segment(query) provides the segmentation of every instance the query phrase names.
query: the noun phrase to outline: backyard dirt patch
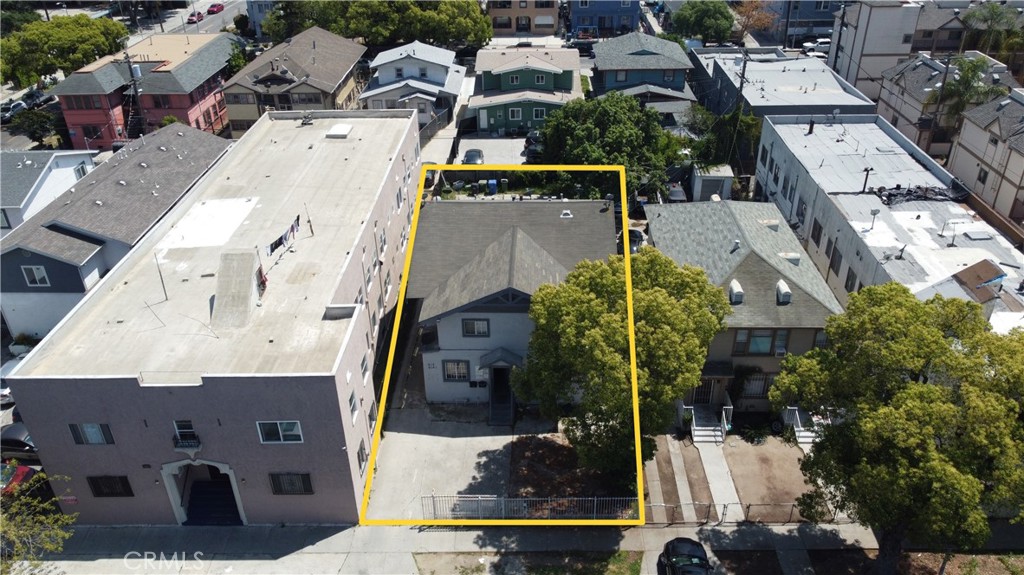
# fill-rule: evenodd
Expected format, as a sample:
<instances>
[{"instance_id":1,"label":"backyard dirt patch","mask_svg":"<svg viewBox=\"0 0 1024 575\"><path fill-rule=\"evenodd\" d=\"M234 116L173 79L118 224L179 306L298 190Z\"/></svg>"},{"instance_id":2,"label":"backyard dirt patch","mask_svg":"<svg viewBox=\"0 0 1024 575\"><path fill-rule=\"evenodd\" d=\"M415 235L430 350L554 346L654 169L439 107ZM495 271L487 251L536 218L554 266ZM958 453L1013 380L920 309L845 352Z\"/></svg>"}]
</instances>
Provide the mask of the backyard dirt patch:
<instances>
[{"instance_id":1,"label":"backyard dirt patch","mask_svg":"<svg viewBox=\"0 0 1024 575\"><path fill-rule=\"evenodd\" d=\"M873 550L809 550L808 553L816 573L821 574L826 573L840 575L863 575L872 573L877 552ZM1024 557L1013 555L963 555L953 555L946 568L945 575L1018 575L1024 572ZM937 575L942 561L942 555L938 553L928 553L911 552L903 554L899 571L901 575Z\"/></svg>"},{"instance_id":2,"label":"backyard dirt patch","mask_svg":"<svg viewBox=\"0 0 1024 575\"><path fill-rule=\"evenodd\" d=\"M611 493L605 481L596 473L579 467L576 451L561 434L550 433L537 435L526 435L518 437L512 442L511 457L511 476L509 493L510 497L586 497L621 496L621 493Z\"/></svg>"},{"instance_id":3,"label":"backyard dirt patch","mask_svg":"<svg viewBox=\"0 0 1024 575\"><path fill-rule=\"evenodd\" d=\"M725 573L748 575L784 575L775 551L716 551L715 554ZM820 574L833 573L832 571L815 571Z\"/></svg>"},{"instance_id":4,"label":"backyard dirt patch","mask_svg":"<svg viewBox=\"0 0 1024 575\"><path fill-rule=\"evenodd\" d=\"M692 441L688 440L679 442L680 449L683 459L684 469L694 503L694 511L699 521L717 522L718 518L709 484L700 455L699 451ZM681 513L676 513L675 522L683 522ZM681 502L683 506L689 502ZM670 521L674 519L670 516Z\"/></svg>"},{"instance_id":5,"label":"backyard dirt patch","mask_svg":"<svg viewBox=\"0 0 1024 575\"><path fill-rule=\"evenodd\" d=\"M803 453L798 447L786 444L777 437L768 437L761 446L749 443L738 436L729 435L725 444L724 453L740 500L744 505L747 520L771 523L787 523L803 520L794 506L797 497L809 489L798 466Z\"/></svg>"},{"instance_id":6,"label":"backyard dirt patch","mask_svg":"<svg viewBox=\"0 0 1024 575\"><path fill-rule=\"evenodd\" d=\"M534 575L589 575L594 574L617 575L639 575L643 553L634 551L620 551L612 553L516 553L506 554L484 553L417 553L413 555L420 575L518 575L525 572Z\"/></svg>"}]
</instances>

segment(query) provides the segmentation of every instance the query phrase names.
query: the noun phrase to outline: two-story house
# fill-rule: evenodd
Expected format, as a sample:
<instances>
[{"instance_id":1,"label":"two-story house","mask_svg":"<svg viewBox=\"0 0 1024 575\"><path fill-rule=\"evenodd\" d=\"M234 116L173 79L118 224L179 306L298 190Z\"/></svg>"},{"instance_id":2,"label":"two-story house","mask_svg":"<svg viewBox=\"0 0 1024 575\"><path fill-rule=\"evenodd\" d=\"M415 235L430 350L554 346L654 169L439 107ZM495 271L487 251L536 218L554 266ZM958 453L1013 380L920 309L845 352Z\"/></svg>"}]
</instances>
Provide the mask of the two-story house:
<instances>
[{"instance_id":1,"label":"two-story house","mask_svg":"<svg viewBox=\"0 0 1024 575\"><path fill-rule=\"evenodd\" d=\"M782 358L789 354L801 354L825 342L824 326L828 316L842 312L842 308L812 263L777 208L772 204L728 201L646 206L651 240L655 247L681 265L693 265L703 269L711 283L720 286L728 295L733 311L726 319L727 329L715 336L710 346L700 385L678 405L690 409L694 417L695 440L721 441L721 416L725 407L727 423L732 411L766 411L771 408L766 395L780 369Z\"/></svg>"},{"instance_id":2,"label":"two-story house","mask_svg":"<svg viewBox=\"0 0 1024 575\"><path fill-rule=\"evenodd\" d=\"M122 260L217 161L230 145L230 141L180 124L173 124L135 141L75 182L77 166L70 168L61 194L3 238L0 254L0 309L12 333L41 338L57 325L101 279Z\"/></svg>"},{"instance_id":3,"label":"two-story house","mask_svg":"<svg viewBox=\"0 0 1024 575\"><path fill-rule=\"evenodd\" d=\"M232 138L238 139L269 109L282 111L348 109L356 107L359 85L356 69L358 61L366 50L365 46L317 27L312 27L264 52L226 82L223 91L229 115Z\"/></svg>"},{"instance_id":4,"label":"two-story house","mask_svg":"<svg viewBox=\"0 0 1024 575\"><path fill-rule=\"evenodd\" d=\"M416 248L412 261L406 297L418 310L426 400L441 403L490 403L492 424L510 425L514 400L509 383L510 368L523 365L534 323L527 316L531 296L541 284L559 283L581 260L603 260L616 252L613 213L602 202L586 201L557 202L439 202L424 204L417 227ZM452 241L452 229L458 229L459 241Z\"/></svg>"},{"instance_id":5,"label":"two-story house","mask_svg":"<svg viewBox=\"0 0 1024 575\"><path fill-rule=\"evenodd\" d=\"M4 237L14 229L37 213L95 167L93 159L97 152L81 151L1 151L0 156L0 187L3 191L0 197L0 238Z\"/></svg>"},{"instance_id":6,"label":"two-story house","mask_svg":"<svg viewBox=\"0 0 1024 575\"><path fill-rule=\"evenodd\" d=\"M587 36L605 38L638 30L641 24L641 10L639 0L569 0L569 17L571 24L572 32L581 38Z\"/></svg>"},{"instance_id":7,"label":"two-story house","mask_svg":"<svg viewBox=\"0 0 1024 575\"><path fill-rule=\"evenodd\" d=\"M522 35L551 36L557 34L558 28L559 2L552 0L489 0L486 6L487 14L490 18L495 37L502 37Z\"/></svg>"},{"instance_id":8,"label":"two-story house","mask_svg":"<svg viewBox=\"0 0 1024 575\"><path fill-rule=\"evenodd\" d=\"M227 126L227 109L220 89L226 67L234 46L242 43L238 37L227 33L206 35L186 34L153 34L113 55L106 56L70 74L51 91L58 97L74 149L109 150L157 128L167 116L176 117L179 122L207 132L218 132Z\"/></svg>"},{"instance_id":9,"label":"two-story house","mask_svg":"<svg viewBox=\"0 0 1024 575\"><path fill-rule=\"evenodd\" d=\"M411 110L353 111L273 112L261 118L204 178L191 153L177 161L184 140L170 127L170 141L145 143L157 151L150 168L162 162L186 169L198 183L104 281L109 289L95 290L7 377L46 470L69 477L61 508L79 513L79 524L203 525L358 524L379 400L372 368L395 306L416 194L414 176L420 165L417 123ZM98 211L116 208L117 203L89 203ZM135 156L120 162L136 165ZM155 199L148 189L138 193Z\"/></svg>"},{"instance_id":10,"label":"two-story house","mask_svg":"<svg viewBox=\"0 0 1024 575\"><path fill-rule=\"evenodd\" d=\"M975 198L993 211L991 215L1003 221L993 223L1006 232L1012 232L1018 237L1024 236L1024 89L1016 88L1007 96L976 107L964 113L960 132L953 146L948 165L951 173L970 188Z\"/></svg>"},{"instance_id":11,"label":"two-story house","mask_svg":"<svg viewBox=\"0 0 1024 575\"><path fill-rule=\"evenodd\" d=\"M455 52L416 41L415 42L379 53L369 65L375 72L359 98L362 107L370 109L416 109L420 125L425 125L436 117L443 116L449 120L454 118L454 110L465 78L466 68L455 64Z\"/></svg>"},{"instance_id":12,"label":"two-story house","mask_svg":"<svg viewBox=\"0 0 1024 575\"><path fill-rule=\"evenodd\" d=\"M512 48L485 48L478 52L476 64L478 79L474 95L469 99L468 111L477 117L478 131L502 135L507 132L522 133L542 126L548 113L561 107L570 100L583 97L579 66L579 55L576 50L559 48Z\"/></svg>"},{"instance_id":13,"label":"two-story house","mask_svg":"<svg viewBox=\"0 0 1024 575\"><path fill-rule=\"evenodd\" d=\"M262 27L263 20L273 11L275 2L272 0L246 0L246 13L249 19L250 28L254 31L256 37L261 39L265 37Z\"/></svg>"},{"instance_id":14,"label":"two-story house","mask_svg":"<svg viewBox=\"0 0 1024 575\"><path fill-rule=\"evenodd\" d=\"M678 43L638 32L634 32L605 40L594 45L593 85L595 93L602 94L611 90L621 90L648 85L676 91L681 94L685 92L688 71L692 69L693 65L686 53Z\"/></svg>"},{"instance_id":15,"label":"two-story house","mask_svg":"<svg viewBox=\"0 0 1024 575\"><path fill-rule=\"evenodd\" d=\"M947 113L949 103L939 105L937 99L943 92L943 85L953 80L960 75L956 63L946 59L938 60L923 52L910 60L882 72L882 88L877 106L878 113L918 146L932 155L949 155L958 119ZM1020 85L1008 74L1006 65L976 51L967 51L961 57L986 62L986 68L979 80L987 85L1002 87L1007 93ZM969 110L983 101L966 103Z\"/></svg>"}]
</instances>

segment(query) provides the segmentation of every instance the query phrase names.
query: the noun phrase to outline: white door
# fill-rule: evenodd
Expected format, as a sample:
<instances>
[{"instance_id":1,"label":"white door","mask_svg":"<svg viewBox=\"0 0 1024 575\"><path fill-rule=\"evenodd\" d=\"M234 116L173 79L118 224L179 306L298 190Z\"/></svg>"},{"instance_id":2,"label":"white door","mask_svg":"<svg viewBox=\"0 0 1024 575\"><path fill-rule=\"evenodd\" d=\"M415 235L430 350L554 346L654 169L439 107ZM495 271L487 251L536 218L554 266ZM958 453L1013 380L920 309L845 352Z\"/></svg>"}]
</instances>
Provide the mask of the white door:
<instances>
[{"instance_id":1,"label":"white door","mask_svg":"<svg viewBox=\"0 0 1024 575\"><path fill-rule=\"evenodd\" d=\"M481 109L478 114L478 131L482 131L484 132L489 130L488 120L487 115L487 109Z\"/></svg>"}]
</instances>

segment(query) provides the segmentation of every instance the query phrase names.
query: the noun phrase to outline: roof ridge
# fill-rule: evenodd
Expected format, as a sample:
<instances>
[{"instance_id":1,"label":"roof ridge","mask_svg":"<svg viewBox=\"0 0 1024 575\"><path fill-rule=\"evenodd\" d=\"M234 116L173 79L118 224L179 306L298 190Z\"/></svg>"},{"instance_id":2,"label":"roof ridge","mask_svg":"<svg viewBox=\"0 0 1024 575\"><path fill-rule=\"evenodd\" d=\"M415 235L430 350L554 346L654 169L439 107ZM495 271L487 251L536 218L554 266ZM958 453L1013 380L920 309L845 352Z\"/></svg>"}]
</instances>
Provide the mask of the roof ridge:
<instances>
[{"instance_id":1,"label":"roof ridge","mask_svg":"<svg viewBox=\"0 0 1024 575\"><path fill-rule=\"evenodd\" d=\"M514 284L515 274L515 268L518 244L518 236L520 232L524 233L518 225L513 225L507 233L511 234L510 252L507 283L507 287L511 288Z\"/></svg>"}]
</instances>

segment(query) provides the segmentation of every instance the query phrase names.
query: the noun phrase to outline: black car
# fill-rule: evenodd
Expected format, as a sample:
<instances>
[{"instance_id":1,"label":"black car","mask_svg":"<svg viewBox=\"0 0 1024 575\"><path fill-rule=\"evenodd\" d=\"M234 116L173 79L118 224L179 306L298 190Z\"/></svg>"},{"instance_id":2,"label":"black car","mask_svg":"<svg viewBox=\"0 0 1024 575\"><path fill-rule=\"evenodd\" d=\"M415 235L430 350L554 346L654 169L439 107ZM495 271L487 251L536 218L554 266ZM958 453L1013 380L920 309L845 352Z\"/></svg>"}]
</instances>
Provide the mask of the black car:
<instances>
[{"instance_id":1,"label":"black car","mask_svg":"<svg viewBox=\"0 0 1024 575\"><path fill-rule=\"evenodd\" d=\"M36 89L25 93L21 98L28 108L33 109L42 107L56 100L56 96L52 95L46 95L43 91Z\"/></svg>"},{"instance_id":2,"label":"black car","mask_svg":"<svg viewBox=\"0 0 1024 575\"><path fill-rule=\"evenodd\" d=\"M712 571L706 552L702 545L698 542L688 538L675 538L665 544L662 554L658 556L657 568L659 574L672 575L709 575Z\"/></svg>"},{"instance_id":3,"label":"black car","mask_svg":"<svg viewBox=\"0 0 1024 575\"><path fill-rule=\"evenodd\" d=\"M436 182L437 170L432 169L428 169L425 174L424 187L425 190L429 190L433 188ZM426 161L422 163L425 165L437 165L433 162Z\"/></svg>"},{"instance_id":4,"label":"black car","mask_svg":"<svg viewBox=\"0 0 1024 575\"><path fill-rule=\"evenodd\" d=\"M478 165L484 163L484 159L482 150L478 149L470 149L466 151L466 152L462 161L462 164L471 164Z\"/></svg>"},{"instance_id":5,"label":"black car","mask_svg":"<svg viewBox=\"0 0 1024 575\"><path fill-rule=\"evenodd\" d=\"M0 459L16 459L19 461L39 461L37 449L32 440L24 423L15 423L3 427L0 431Z\"/></svg>"}]
</instances>

